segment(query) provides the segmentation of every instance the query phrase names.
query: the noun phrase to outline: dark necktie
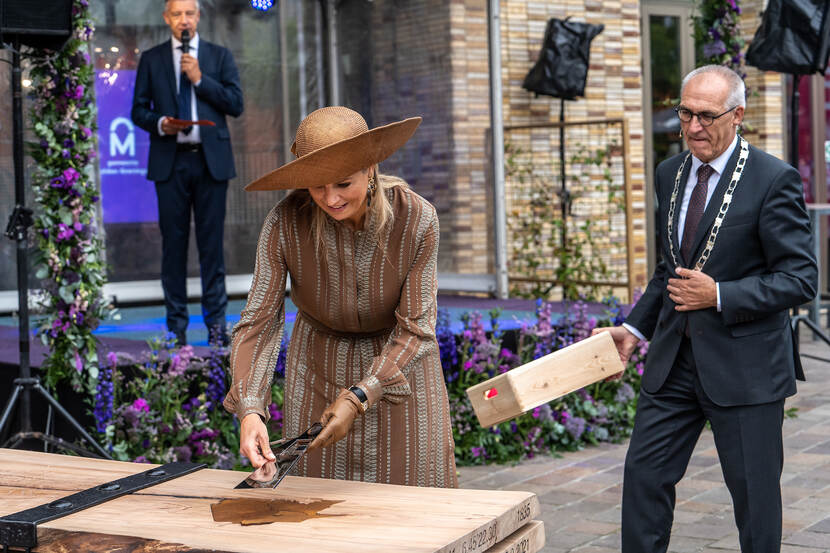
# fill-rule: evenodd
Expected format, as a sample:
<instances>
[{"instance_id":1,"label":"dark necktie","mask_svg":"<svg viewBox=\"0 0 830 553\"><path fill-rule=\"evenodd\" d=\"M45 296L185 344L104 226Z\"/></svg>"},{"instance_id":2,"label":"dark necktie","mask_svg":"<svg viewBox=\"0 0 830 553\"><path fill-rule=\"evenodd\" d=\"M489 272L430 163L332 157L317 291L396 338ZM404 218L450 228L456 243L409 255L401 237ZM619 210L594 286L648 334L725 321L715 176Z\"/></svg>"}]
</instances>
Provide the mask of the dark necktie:
<instances>
[{"instance_id":1,"label":"dark necktie","mask_svg":"<svg viewBox=\"0 0 830 553\"><path fill-rule=\"evenodd\" d=\"M705 208L708 188L708 181L715 169L708 165L701 165L697 172L697 183L692 193L687 209L684 230L681 245L681 254L685 263L689 265L691 261L692 247L695 235Z\"/></svg>"},{"instance_id":2,"label":"dark necktie","mask_svg":"<svg viewBox=\"0 0 830 553\"><path fill-rule=\"evenodd\" d=\"M192 119L191 102L191 96L192 86L190 80L187 76L184 71L180 71L180 79L178 97L178 111L177 118L188 121ZM192 129L192 126L184 129L180 131L186 135L190 133ZM179 50L183 48L178 45Z\"/></svg>"}]
</instances>

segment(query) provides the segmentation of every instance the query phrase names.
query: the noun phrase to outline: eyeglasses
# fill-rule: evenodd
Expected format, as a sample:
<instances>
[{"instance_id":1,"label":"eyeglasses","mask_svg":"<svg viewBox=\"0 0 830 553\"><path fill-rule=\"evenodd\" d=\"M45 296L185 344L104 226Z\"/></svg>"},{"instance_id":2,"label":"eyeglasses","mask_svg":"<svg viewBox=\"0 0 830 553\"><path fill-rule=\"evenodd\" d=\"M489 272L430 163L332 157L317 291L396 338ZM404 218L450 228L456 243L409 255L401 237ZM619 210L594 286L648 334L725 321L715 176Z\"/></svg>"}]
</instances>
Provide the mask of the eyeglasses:
<instances>
[{"instance_id":1,"label":"eyeglasses","mask_svg":"<svg viewBox=\"0 0 830 553\"><path fill-rule=\"evenodd\" d=\"M699 122L701 126L706 127L711 126L715 120L736 109L739 106L735 106L720 114L716 115L707 112L697 113L683 107L675 107L674 110L677 114L677 115L681 122L687 123L692 121L693 117L697 116Z\"/></svg>"}]
</instances>

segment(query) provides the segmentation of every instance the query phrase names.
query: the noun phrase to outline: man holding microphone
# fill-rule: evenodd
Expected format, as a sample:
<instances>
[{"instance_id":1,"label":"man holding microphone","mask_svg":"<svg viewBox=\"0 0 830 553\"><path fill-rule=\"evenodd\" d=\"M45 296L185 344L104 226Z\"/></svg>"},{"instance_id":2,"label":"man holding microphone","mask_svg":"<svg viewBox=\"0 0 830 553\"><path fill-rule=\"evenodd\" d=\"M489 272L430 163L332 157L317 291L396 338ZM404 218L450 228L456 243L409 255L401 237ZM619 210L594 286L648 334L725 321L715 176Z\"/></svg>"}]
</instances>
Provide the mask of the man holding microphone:
<instances>
[{"instance_id":1,"label":"man holding microphone","mask_svg":"<svg viewBox=\"0 0 830 553\"><path fill-rule=\"evenodd\" d=\"M190 229L190 216L193 211L202 285L202 312L212 340L226 342L225 317L227 302L223 248L224 223L228 180L236 176L226 115L239 116L243 110L243 99L237 68L229 50L201 39L197 33L200 14L198 0L166 0L163 16L172 33L172 38L144 52L138 66L131 117L135 124L151 134L147 179L155 182L159 211L159 222L162 238L162 277L168 330L174 333L180 346L187 343L186 332L188 321L186 281L187 273L186 261ZM192 125L195 120L210 121L213 125Z\"/></svg>"}]
</instances>

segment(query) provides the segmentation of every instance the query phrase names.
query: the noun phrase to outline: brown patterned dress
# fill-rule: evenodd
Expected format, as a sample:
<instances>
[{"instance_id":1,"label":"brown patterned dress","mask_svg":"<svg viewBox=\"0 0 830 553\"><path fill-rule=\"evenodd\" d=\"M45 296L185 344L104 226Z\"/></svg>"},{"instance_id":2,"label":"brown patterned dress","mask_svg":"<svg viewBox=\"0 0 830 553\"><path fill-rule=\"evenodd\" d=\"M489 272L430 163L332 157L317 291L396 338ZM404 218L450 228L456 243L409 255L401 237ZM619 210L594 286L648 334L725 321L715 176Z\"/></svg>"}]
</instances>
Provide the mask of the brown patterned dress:
<instances>
[{"instance_id":1,"label":"brown patterned dress","mask_svg":"<svg viewBox=\"0 0 830 553\"><path fill-rule=\"evenodd\" d=\"M291 275L291 297L298 310L287 353L284 416L284 435L295 436L319 419L325 407L336 399L340 389L357 384L367 391L370 406L364 415L357 418L351 432L335 445L308 453L296 473L307 476L423 486L457 487L457 480L447 395L435 333L439 229L436 212L431 204L406 187L396 186L386 190L395 216L382 233L376 233L371 218L362 232L327 217L324 236L325 250L317 257L311 230L310 207L301 207L301 201L293 194L277 205L266 218L259 240L254 278L245 309L233 331L231 360L232 386L223 404L240 418L252 412L266 417L271 381L284 326L284 294L287 275Z\"/></svg>"}]
</instances>

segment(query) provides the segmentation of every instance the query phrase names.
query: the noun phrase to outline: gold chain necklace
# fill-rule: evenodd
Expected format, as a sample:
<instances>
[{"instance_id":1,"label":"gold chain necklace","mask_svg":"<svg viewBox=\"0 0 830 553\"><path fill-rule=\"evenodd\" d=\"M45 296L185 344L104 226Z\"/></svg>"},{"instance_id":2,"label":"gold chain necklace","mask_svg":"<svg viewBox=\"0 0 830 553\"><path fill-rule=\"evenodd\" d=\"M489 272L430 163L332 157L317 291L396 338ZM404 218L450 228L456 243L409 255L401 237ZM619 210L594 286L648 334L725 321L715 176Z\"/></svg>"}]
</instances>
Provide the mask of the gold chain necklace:
<instances>
[{"instance_id":1,"label":"gold chain necklace","mask_svg":"<svg viewBox=\"0 0 830 553\"><path fill-rule=\"evenodd\" d=\"M734 191L740 179L749 154L748 143L743 137L739 137L740 147L739 157L730 182L707 240L706 246L694 265L694 270L701 271L715 245L719 230L733 199ZM673 190L670 200L667 227L670 250L674 267L682 266L678 261L674 246L673 222L680 185L681 177L686 165L691 156L689 152L677 172Z\"/></svg>"}]
</instances>

